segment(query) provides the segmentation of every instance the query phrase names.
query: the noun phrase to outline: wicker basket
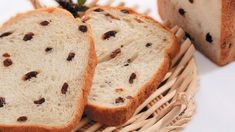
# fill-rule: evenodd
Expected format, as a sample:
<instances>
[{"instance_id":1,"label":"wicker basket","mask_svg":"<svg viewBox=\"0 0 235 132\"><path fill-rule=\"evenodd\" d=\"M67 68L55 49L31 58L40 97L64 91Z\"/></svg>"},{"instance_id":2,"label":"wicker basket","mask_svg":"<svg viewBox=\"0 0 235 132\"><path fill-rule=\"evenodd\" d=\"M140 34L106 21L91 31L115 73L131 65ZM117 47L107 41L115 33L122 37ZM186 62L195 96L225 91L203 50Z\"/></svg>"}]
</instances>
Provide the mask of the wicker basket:
<instances>
[{"instance_id":1,"label":"wicker basket","mask_svg":"<svg viewBox=\"0 0 235 132\"><path fill-rule=\"evenodd\" d=\"M186 38L184 38L185 34L183 30L177 26L170 29L175 35L178 39L181 46L180 52L178 54L172 61L172 65L170 71L166 75L161 84L151 96L142 104L138 107L133 117L129 121L124 124L120 126L114 127L108 127L102 124L93 121L85 117L83 118L74 131L81 132L109 132L116 131L127 132L131 131L154 132L158 131L161 132L178 131L182 130L191 119L195 111L196 106L193 97L197 90L197 69L194 57L193 55L195 51L195 49L190 40ZM35 8L40 8L45 6L37 0L31 0L31 2ZM89 7L95 6L99 0L94 0L88 4L88 8ZM114 0L108 0L104 5L111 5ZM148 14L150 10L146 10L143 14ZM120 3L119 5L124 6L126 3ZM167 21L163 24L168 27ZM138 7L134 7L135 9Z\"/></svg>"}]
</instances>

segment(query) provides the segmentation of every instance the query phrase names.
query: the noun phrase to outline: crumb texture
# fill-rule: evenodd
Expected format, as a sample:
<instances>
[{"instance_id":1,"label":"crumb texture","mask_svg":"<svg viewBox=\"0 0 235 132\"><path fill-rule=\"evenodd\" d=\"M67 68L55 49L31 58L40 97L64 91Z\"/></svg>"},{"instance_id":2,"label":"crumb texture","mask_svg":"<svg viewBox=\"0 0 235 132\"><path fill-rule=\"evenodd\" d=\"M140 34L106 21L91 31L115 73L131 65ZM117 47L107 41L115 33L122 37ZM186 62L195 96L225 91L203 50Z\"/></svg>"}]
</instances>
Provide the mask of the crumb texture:
<instances>
[{"instance_id":1,"label":"crumb texture","mask_svg":"<svg viewBox=\"0 0 235 132\"><path fill-rule=\"evenodd\" d=\"M84 82L84 77L88 63L88 57L90 45L89 36L84 27L84 23L76 21L74 18L63 11L58 9L52 12L42 11L36 11L14 18L18 20L11 20L12 23L0 29L0 96L0 125L14 125L29 124L51 126L60 126L66 124L71 121L78 110L79 109L83 108L83 106L79 106L79 101L83 100L83 91L82 87ZM82 24L84 29L83 28L82 32L78 29Z\"/></svg>"},{"instance_id":2,"label":"crumb texture","mask_svg":"<svg viewBox=\"0 0 235 132\"><path fill-rule=\"evenodd\" d=\"M87 14L88 20L87 22L90 24L93 31L97 55L99 63L96 68L94 79L88 101L90 105L97 105L101 107L113 109L121 106L126 107L129 101L132 101L133 97L138 98L137 95L142 89L145 84L150 82L154 75L162 65L166 56L166 51L171 47L174 40L171 34L157 24L153 24L153 20L148 19L136 14L131 14L129 10L107 9L103 9L97 8Z\"/></svg>"}]
</instances>

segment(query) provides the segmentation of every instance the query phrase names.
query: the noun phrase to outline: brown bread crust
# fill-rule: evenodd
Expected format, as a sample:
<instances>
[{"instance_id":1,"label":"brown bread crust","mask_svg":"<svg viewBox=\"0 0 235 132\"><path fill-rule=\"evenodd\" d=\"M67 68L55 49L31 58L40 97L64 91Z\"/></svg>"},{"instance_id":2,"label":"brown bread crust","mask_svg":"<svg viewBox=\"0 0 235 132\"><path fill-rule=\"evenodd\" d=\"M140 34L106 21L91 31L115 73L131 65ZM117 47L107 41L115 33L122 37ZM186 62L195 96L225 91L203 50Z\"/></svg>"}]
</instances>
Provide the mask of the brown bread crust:
<instances>
[{"instance_id":1,"label":"brown bread crust","mask_svg":"<svg viewBox=\"0 0 235 132\"><path fill-rule=\"evenodd\" d=\"M224 65L229 63L235 60L235 1L233 0L222 0L222 13L221 38L221 45L220 43L221 51L221 56L219 61L218 62L219 65Z\"/></svg>"}]
</instances>

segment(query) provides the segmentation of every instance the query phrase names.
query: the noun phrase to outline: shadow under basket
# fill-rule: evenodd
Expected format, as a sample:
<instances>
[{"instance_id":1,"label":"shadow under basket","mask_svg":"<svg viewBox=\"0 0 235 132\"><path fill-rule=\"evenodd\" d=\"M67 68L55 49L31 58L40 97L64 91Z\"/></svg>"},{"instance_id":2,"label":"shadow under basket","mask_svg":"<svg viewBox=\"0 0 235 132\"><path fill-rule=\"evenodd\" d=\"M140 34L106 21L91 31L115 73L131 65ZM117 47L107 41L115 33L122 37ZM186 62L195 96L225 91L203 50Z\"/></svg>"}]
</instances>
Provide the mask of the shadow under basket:
<instances>
[{"instance_id":1,"label":"shadow under basket","mask_svg":"<svg viewBox=\"0 0 235 132\"><path fill-rule=\"evenodd\" d=\"M175 35L179 41L181 47L180 51L177 55L172 61L172 65L170 71L166 75L161 84L151 96L142 104L138 107L133 117L123 125L115 127L109 127L99 123L91 120L86 117L83 118L75 130L77 132L109 132L116 131L127 132L131 131L152 132L160 131L161 132L178 131L182 130L185 126L191 119L195 111L196 106L193 98L197 90L197 84L198 80L197 75L197 68L194 56L195 49L191 42L188 38L184 38L185 33L182 29L177 26L170 29Z\"/></svg>"}]
</instances>

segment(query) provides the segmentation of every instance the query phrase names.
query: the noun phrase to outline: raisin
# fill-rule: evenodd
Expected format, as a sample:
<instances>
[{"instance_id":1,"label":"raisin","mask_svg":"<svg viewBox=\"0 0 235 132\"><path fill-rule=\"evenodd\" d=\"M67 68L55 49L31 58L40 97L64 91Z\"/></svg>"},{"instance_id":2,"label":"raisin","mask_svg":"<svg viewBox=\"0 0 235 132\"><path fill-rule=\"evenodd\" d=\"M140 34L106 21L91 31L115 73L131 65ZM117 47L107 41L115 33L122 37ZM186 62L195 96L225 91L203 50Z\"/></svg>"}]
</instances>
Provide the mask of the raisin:
<instances>
[{"instance_id":1,"label":"raisin","mask_svg":"<svg viewBox=\"0 0 235 132\"><path fill-rule=\"evenodd\" d=\"M66 94L68 89L68 83L64 83L61 89L61 93L63 94Z\"/></svg>"},{"instance_id":2,"label":"raisin","mask_svg":"<svg viewBox=\"0 0 235 132\"><path fill-rule=\"evenodd\" d=\"M39 24L42 26L46 26L49 25L49 22L47 21L43 21Z\"/></svg>"},{"instance_id":3,"label":"raisin","mask_svg":"<svg viewBox=\"0 0 235 132\"><path fill-rule=\"evenodd\" d=\"M195 1L193 0L189 0L190 3L193 3Z\"/></svg>"},{"instance_id":4,"label":"raisin","mask_svg":"<svg viewBox=\"0 0 235 132\"><path fill-rule=\"evenodd\" d=\"M83 25L81 25L80 27L79 25L79 30L84 33L87 32L88 28L87 30L87 26Z\"/></svg>"},{"instance_id":5,"label":"raisin","mask_svg":"<svg viewBox=\"0 0 235 132\"><path fill-rule=\"evenodd\" d=\"M75 56L75 53L71 52L70 52L67 58L67 61L72 61Z\"/></svg>"},{"instance_id":6,"label":"raisin","mask_svg":"<svg viewBox=\"0 0 235 132\"><path fill-rule=\"evenodd\" d=\"M110 57L112 58L115 58L117 55L121 53L121 49L119 48L115 50L111 53Z\"/></svg>"},{"instance_id":7,"label":"raisin","mask_svg":"<svg viewBox=\"0 0 235 132\"><path fill-rule=\"evenodd\" d=\"M129 14L129 10L125 9L122 9L121 12L127 14Z\"/></svg>"},{"instance_id":8,"label":"raisin","mask_svg":"<svg viewBox=\"0 0 235 132\"><path fill-rule=\"evenodd\" d=\"M131 59L127 59L127 63L123 66L129 66L129 62L130 63L133 61Z\"/></svg>"},{"instance_id":9,"label":"raisin","mask_svg":"<svg viewBox=\"0 0 235 132\"><path fill-rule=\"evenodd\" d=\"M116 99L115 100L116 105L118 103L122 103L126 100L124 98L120 97L119 97Z\"/></svg>"},{"instance_id":10,"label":"raisin","mask_svg":"<svg viewBox=\"0 0 235 132\"><path fill-rule=\"evenodd\" d=\"M125 46L123 45L119 46L122 48Z\"/></svg>"},{"instance_id":11,"label":"raisin","mask_svg":"<svg viewBox=\"0 0 235 132\"><path fill-rule=\"evenodd\" d=\"M213 39L210 33L207 33L206 36L206 41L210 43L214 42L213 41Z\"/></svg>"},{"instance_id":12,"label":"raisin","mask_svg":"<svg viewBox=\"0 0 235 132\"><path fill-rule=\"evenodd\" d=\"M132 73L129 79L129 83L132 84L133 84L134 80L135 78L136 80L136 74L134 73Z\"/></svg>"},{"instance_id":13,"label":"raisin","mask_svg":"<svg viewBox=\"0 0 235 132\"><path fill-rule=\"evenodd\" d=\"M1 56L6 57L10 57L10 54L6 53L5 53Z\"/></svg>"},{"instance_id":14,"label":"raisin","mask_svg":"<svg viewBox=\"0 0 235 132\"><path fill-rule=\"evenodd\" d=\"M185 14L185 10L181 8L177 11L181 14L180 15L184 16Z\"/></svg>"},{"instance_id":15,"label":"raisin","mask_svg":"<svg viewBox=\"0 0 235 132\"><path fill-rule=\"evenodd\" d=\"M6 98L0 97L0 108L4 106L6 104L5 99Z\"/></svg>"},{"instance_id":16,"label":"raisin","mask_svg":"<svg viewBox=\"0 0 235 132\"><path fill-rule=\"evenodd\" d=\"M104 10L100 8L98 8L93 11L97 12L103 12Z\"/></svg>"},{"instance_id":17,"label":"raisin","mask_svg":"<svg viewBox=\"0 0 235 132\"><path fill-rule=\"evenodd\" d=\"M5 59L3 62L4 66L7 67L13 64L12 60L10 59Z\"/></svg>"},{"instance_id":18,"label":"raisin","mask_svg":"<svg viewBox=\"0 0 235 132\"><path fill-rule=\"evenodd\" d=\"M49 52L52 51L53 48L51 47L47 47L45 50L45 52Z\"/></svg>"},{"instance_id":19,"label":"raisin","mask_svg":"<svg viewBox=\"0 0 235 132\"><path fill-rule=\"evenodd\" d=\"M133 99L133 97L131 96L127 96L126 99Z\"/></svg>"},{"instance_id":20,"label":"raisin","mask_svg":"<svg viewBox=\"0 0 235 132\"><path fill-rule=\"evenodd\" d=\"M18 118L17 121L19 122L23 122L27 121L27 117L26 116L22 116Z\"/></svg>"},{"instance_id":21,"label":"raisin","mask_svg":"<svg viewBox=\"0 0 235 132\"><path fill-rule=\"evenodd\" d=\"M12 34L12 32L4 32L6 33L2 33L0 36L0 38L2 38L8 36Z\"/></svg>"},{"instance_id":22,"label":"raisin","mask_svg":"<svg viewBox=\"0 0 235 132\"><path fill-rule=\"evenodd\" d=\"M148 43L144 46L147 47L153 46L152 45L152 43Z\"/></svg>"},{"instance_id":23,"label":"raisin","mask_svg":"<svg viewBox=\"0 0 235 132\"><path fill-rule=\"evenodd\" d=\"M24 41L28 41L32 39L34 35L34 33L30 32L26 34L23 39Z\"/></svg>"},{"instance_id":24,"label":"raisin","mask_svg":"<svg viewBox=\"0 0 235 132\"><path fill-rule=\"evenodd\" d=\"M117 31L115 31L111 30L113 31L109 31L105 33L104 32L103 39L105 40L109 39L111 37L115 37L117 33Z\"/></svg>"},{"instance_id":25,"label":"raisin","mask_svg":"<svg viewBox=\"0 0 235 132\"><path fill-rule=\"evenodd\" d=\"M115 92L119 93L125 91L121 88L117 88L119 89L115 89Z\"/></svg>"},{"instance_id":26,"label":"raisin","mask_svg":"<svg viewBox=\"0 0 235 132\"><path fill-rule=\"evenodd\" d=\"M42 99L36 100L35 99L34 104L38 104L39 105L45 102L45 98L40 98Z\"/></svg>"},{"instance_id":27,"label":"raisin","mask_svg":"<svg viewBox=\"0 0 235 132\"><path fill-rule=\"evenodd\" d=\"M37 78L37 75L40 74L36 71L32 71L24 75L23 79L24 81L29 80L34 77L35 78Z\"/></svg>"}]
</instances>

